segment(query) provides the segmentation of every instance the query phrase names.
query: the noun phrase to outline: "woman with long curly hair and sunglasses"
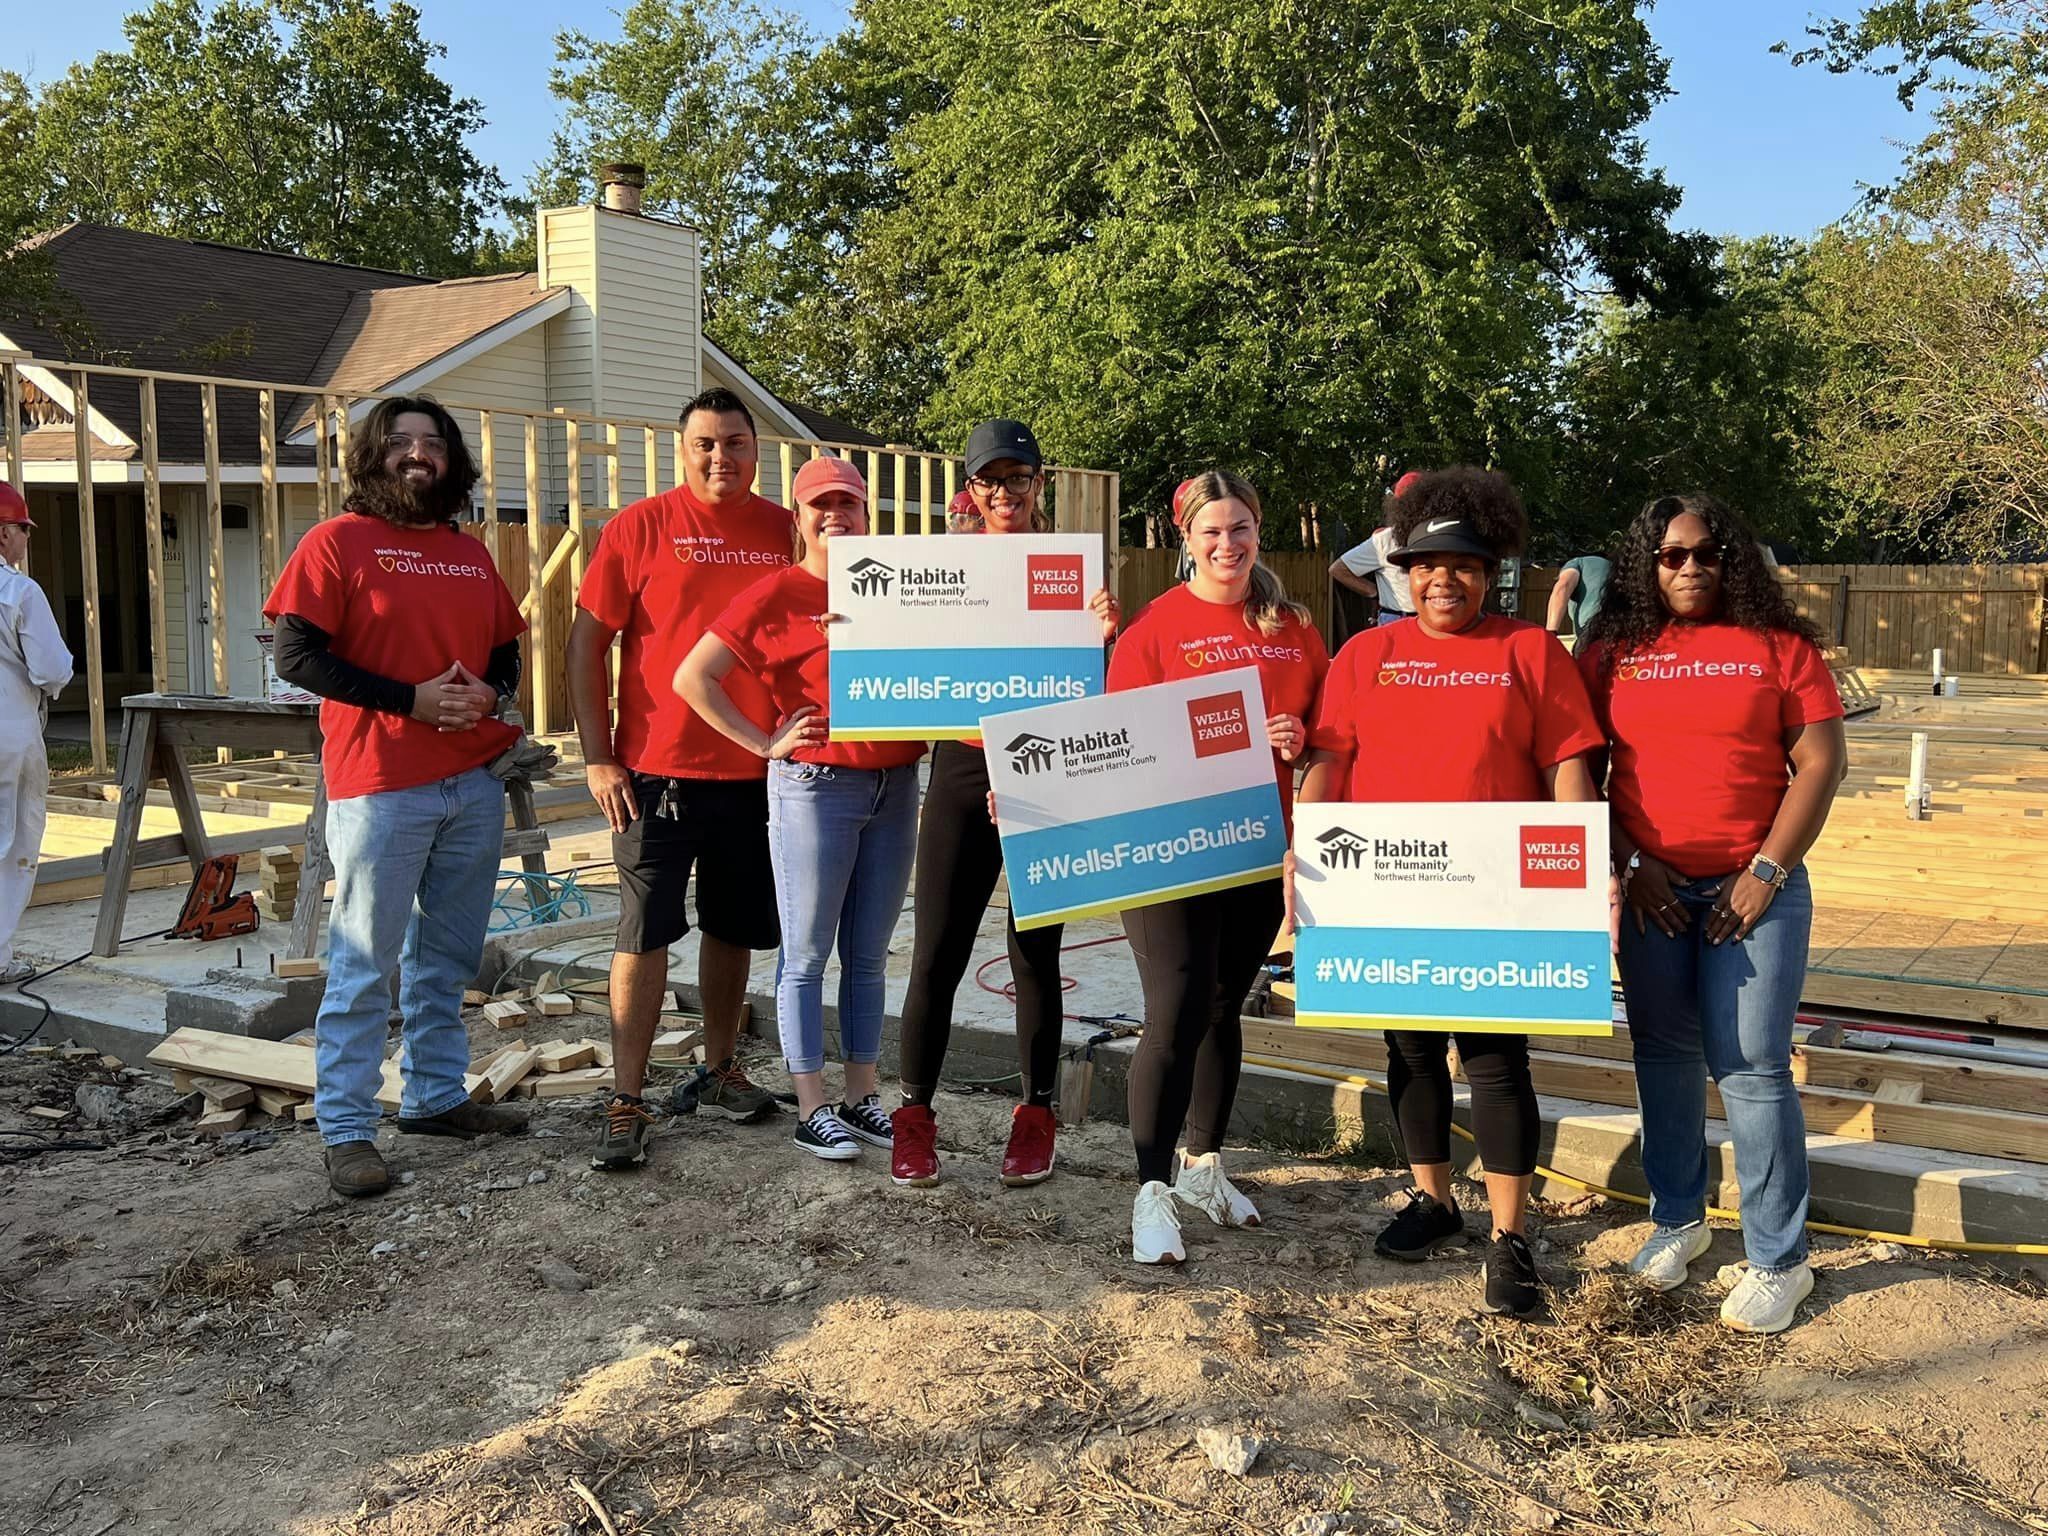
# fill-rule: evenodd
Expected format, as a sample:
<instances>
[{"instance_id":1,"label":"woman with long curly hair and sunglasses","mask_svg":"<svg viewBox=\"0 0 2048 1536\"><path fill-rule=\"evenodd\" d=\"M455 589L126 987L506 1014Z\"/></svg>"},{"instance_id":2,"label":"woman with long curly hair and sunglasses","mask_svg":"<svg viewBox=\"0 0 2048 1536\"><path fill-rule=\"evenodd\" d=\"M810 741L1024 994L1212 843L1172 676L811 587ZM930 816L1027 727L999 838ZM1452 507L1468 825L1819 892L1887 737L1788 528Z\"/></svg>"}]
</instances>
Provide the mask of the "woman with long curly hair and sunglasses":
<instances>
[{"instance_id":1,"label":"woman with long curly hair and sunglasses","mask_svg":"<svg viewBox=\"0 0 2048 1536\"><path fill-rule=\"evenodd\" d=\"M1792 1029L1805 974L1813 905L1802 859L1822 831L1847 762L1843 708L1814 627L1793 611L1744 520L1710 496L1664 496L1647 504L1624 533L1602 608L1583 641L1578 660L1612 745L1606 787L1613 809L1612 849L1625 903L1618 950L1642 1115L1643 1161L1655 1227L1629 1267L1648 1287L1673 1289L1712 1242L1705 1223L1710 1167L1705 1131L1707 1077L1717 1082L1733 1142L1748 1270L1723 1304L1721 1321L1740 1332L1780 1332L1813 1287L1805 1231L1809 1184L1803 1116L1791 1070Z\"/></svg>"}]
</instances>

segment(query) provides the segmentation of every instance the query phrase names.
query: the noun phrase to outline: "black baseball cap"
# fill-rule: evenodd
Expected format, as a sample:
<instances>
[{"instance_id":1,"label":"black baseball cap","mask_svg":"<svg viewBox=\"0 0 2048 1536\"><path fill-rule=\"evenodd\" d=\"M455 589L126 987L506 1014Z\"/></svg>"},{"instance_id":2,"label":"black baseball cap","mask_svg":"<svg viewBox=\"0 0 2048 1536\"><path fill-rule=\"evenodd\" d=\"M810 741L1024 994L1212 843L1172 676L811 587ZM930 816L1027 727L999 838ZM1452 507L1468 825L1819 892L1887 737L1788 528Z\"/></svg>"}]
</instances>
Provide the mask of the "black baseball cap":
<instances>
[{"instance_id":1,"label":"black baseball cap","mask_svg":"<svg viewBox=\"0 0 2048 1536\"><path fill-rule=\"evenodd\" d=\"M1491 563L1498 563L1500 554L1480 537L1476 529L1462 517L1426 518L1413 528L1407 541L1387 556L1390 563L1405 567L1424 556L1442 554L1465 554L1475 556Z\"/></svg>"},{"instance_id":2,"label":"black baseball cap","mask_svg":"<svg viewBox=\"0 0 2048 1536\"><path fill-rule=\"evenodd\" d=\"M987 465L1000 459L1012 459L1029 465L1034 469L1042 467L1043 457L1030 427L1016 420L998 418L982 422L971 432L965 456L965 475L974 477Z\"/></svg>"}]
</instances>

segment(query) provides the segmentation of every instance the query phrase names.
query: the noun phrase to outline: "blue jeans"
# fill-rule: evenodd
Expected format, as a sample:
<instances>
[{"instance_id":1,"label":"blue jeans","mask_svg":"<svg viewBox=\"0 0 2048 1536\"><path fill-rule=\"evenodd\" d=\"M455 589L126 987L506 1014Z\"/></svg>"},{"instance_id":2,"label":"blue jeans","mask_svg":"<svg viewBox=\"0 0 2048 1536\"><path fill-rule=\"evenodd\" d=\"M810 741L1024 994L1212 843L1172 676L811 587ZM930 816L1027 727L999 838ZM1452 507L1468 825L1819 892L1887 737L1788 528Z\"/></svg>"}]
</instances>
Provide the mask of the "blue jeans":
<instances>
[{"instance_id":1,"label":"blue jeans","mask_svg":"<svg viewBox=\"0 0 2048 1536\"><path fill-rule=\"evenodd\" d=\"M316 1115L323 1142L329 1145L375 1138L394 967L401 972L400 1006L404 1017L401 1114L409 1119L442 1113L467 1099L464 1079L470 1058L460 999L480 966L503 841L504 785L480 768L426 785L333 801L328 808L327 837L337 885L329 927L328 980L316 1023L317 1069Z\"/></svg>"},{"instance_id":2,"label":"blue jeans","mask_svg":"<svg viewBox=\"0 0 2048 1536\"><path fill-rule=\"evenodd\" d=\"M768 775L769 837L783 941L776 991L779 1035L790 1073L818 1073L824 1066L823 973L836 939L840 963L839 1024L843 1060L869 1064L879 1059L888 948L906 896L915 849L918 790L915 764L878 771L773 760Z\"/></svg>"},{"instance_id":3,"label":"blue jeans","mask_svg":"<svg viewBox=\"0 0 2048 1536\"><path fill-rule=\"evenodd\" d=\"M1632 1043L1642 1120L1643 1162L1655 1223L1676 1228L1704 1220L1710 1178L1705 1133L1707 1074L1718 1084L1735 1151L1745 1251L1752 1268L1770 1271L1793 1267L1806 1259L1809 1183L1805 1123L1791 1069L1792 1030L1804 979L1813 914L1808 876L1796 869L1746 940L1713 946L1703 936L1719 878L1673 884L1674 894L1692 916L1692 926L1672 939L1652 925L1639 935L1632 914L1623 913L1619 959Z\"/></svg>"}]
</instances>

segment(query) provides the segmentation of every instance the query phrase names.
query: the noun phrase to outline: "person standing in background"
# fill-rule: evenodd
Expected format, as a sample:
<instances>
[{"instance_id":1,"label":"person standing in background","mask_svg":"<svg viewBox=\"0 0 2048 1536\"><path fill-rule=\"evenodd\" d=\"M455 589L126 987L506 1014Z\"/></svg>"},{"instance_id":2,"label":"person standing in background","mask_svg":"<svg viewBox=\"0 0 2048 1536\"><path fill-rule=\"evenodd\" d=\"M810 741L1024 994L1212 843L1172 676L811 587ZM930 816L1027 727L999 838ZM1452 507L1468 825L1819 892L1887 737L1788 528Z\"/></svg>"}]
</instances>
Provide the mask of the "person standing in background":
<instances>
[{"instance_id":1,"label":"person standing in background","mask_svg":"<svg viewBox=\"0 0 2048 1536\"><path fill-rule=\"evenodd\" d=\"M13 934L33 892L46 817L48 766L43 736L50 704L71 680L74 663L57 627L46 593L27 573L29 534L33 526L23 494L10 484L0 480L0 985L18 984L35 976L36 966L13 957Z\"/></svg>"},{"instance_id":2,"label":"person standing in background","mask_svg":"<svg viewBox=\"0 0 2048 1536\"><path fill-rule=\"evenodd\" d=\"M1411 471L1401 476L1383 503L1381 526L1369 537L1341 555L1330 565L1330 576L1338 585L1375 599L1377 604L1376 627L1391 624L1416 615L1406 573L1392 558L1398 546L1391 524L1396 502L1422 478L1420 472Z\"/></svg>"},{"instance_id":3,"label":"person standing in background","mask_svg":"<svg viewBox=\"0 0 2048 1536\"><path fill-rule=\"evenodd\" d=\"M1587 554L1566 562L1551 590L1547 606L1546 627L1551 634L1562 635L1568 618L1575 639L1584 635L1601 608L1612 570L1611 562L1603 556Z\"/></svg>"}]
</instances>

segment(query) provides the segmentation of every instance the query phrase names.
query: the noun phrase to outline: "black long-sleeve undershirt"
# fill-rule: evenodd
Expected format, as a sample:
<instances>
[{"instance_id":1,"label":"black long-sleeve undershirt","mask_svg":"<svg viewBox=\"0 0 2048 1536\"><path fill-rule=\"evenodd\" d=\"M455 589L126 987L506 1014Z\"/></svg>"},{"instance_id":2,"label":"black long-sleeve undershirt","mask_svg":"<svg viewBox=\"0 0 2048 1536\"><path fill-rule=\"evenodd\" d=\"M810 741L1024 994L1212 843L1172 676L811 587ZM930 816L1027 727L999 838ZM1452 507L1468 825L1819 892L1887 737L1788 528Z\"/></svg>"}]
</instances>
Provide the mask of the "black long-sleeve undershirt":
<instances>
[{"instance_id":1,"label":"black long-sleeve undershirt","mask_svg":"<svg viewBox=\"0 0 2048 1536\"><path fill-rule=\"evenodd\" d=\"M403 715L412 714L416 687L369 671L332 654L330 634L298 615L286 614L278 617L273 652L277 673L283 681L325 698L360 707ZM515 691L521 674L520 646L515 639L492 649L482 678L502 695Z\"/></svg>"}]
</instances>

